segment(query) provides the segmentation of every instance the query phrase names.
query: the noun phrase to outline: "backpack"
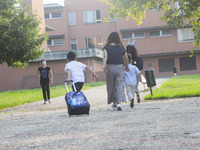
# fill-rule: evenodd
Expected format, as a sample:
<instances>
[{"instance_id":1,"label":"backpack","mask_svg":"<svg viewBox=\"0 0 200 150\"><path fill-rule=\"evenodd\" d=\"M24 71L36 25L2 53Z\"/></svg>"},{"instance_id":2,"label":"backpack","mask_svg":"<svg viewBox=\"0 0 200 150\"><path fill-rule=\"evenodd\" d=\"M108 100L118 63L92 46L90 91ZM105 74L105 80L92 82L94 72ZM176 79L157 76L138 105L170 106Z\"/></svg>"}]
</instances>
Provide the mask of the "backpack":
<instances>
[{"instance_id":1,"label":"backpack","mask_svg":"<svg viewBox=\"0 0 200 150\"><path fill-rule=\"evenodd\" d=\"M138 56L136 62L136 64L135 64L138 69L141 70L143 69L143 59L142 58Z\"/></svg>"}]
</instances>

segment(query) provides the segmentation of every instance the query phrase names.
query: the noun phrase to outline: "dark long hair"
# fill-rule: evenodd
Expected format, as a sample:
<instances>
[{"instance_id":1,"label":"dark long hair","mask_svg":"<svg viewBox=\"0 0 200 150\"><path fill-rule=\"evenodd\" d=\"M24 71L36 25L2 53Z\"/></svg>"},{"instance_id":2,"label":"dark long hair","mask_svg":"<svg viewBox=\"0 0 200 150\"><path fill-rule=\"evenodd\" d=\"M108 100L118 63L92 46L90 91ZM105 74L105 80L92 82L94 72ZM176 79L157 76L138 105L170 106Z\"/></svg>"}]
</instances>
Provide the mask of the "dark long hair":
<instances>
[{"instance_id":1,"label":"dark long hair","mask_svg":"<svg viewBox=\"0 0 200 150\"><path fill-rule=\"evenodd\" d=\"M126 49L127 53L130 53L132 57L133 62L137 60L138 54L137 49L132 45L127 45Z\"/></svg>"},{"instance_id":2,"label":"dark long hair","mask_svg":"<svg viewBox=\"0 0 200 150\"><path fill-rule=\"evenodd\" d=\"M110 34L106 42L105 43L106 45L110 45L111 43L115 43L116 46L123 46L119 36L118 32L114 32L110 33Z\"/></svg>"}]
</instances>

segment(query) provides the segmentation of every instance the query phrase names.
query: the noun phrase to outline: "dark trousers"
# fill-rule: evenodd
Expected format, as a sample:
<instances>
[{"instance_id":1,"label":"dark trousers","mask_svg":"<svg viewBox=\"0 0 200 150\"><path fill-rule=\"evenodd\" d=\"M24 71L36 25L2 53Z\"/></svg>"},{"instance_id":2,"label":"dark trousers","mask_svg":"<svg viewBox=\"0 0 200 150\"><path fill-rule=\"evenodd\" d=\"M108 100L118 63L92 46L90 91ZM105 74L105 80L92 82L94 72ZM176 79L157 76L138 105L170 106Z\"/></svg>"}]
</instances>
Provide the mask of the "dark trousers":
<instances>
[{"instance_id":1,"label":"dark trousers","mask_svg":"<svg viewBox=\"0 0 200 150\"><path fill-rule=\"evenodd\" d=\"M77 93L78 92L80 92L84 84L84 82L78 82L74 83ZM74 93L75 91L75 90L72 84L72 89Z\"/></svg>"},{"instance_id":2,"label":"dark trousers","mask_svg":"<svg viewBox=\"0 0 200 150\"><path fill-rule=\"evenodd\" d=\"M48 100L46 98L46 94L49 100L50 98L50 93L49 84L49 80L40 80L40 84L42 88L43 96L44 100Z\"/></svg>"}]
</instances>

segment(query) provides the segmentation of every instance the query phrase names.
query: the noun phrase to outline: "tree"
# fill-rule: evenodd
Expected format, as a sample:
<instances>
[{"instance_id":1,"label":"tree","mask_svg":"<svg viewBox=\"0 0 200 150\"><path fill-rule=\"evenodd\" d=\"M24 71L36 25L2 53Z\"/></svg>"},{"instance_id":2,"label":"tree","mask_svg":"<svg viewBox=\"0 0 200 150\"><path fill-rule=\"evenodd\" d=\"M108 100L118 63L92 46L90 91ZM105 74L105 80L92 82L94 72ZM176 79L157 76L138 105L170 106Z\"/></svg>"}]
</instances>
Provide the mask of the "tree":
<instances>
[{"instance_id":1,"label":"tree","mask_svg":"<svg viewBox=\"0 0 200 150\"><path fill-rule=\"evenodd\" d=\"M19 68L23 67L28 66L30 60L36 60L40 58L43 53L44 52L42 47L43 43L47 40L47 34L45 33L41 34L40 31L40 18L27 6L25 4L20 6L20 9L15 6L21 2L20 0L0 0L0 64L7 63L9 67L10 66L18 67Z\"/></svg>"},{"instance_id":2,"label":"tree","mask_svg":"<svg viewBox=\"0 0 200 150\"><path fill-rule=\"evenodd\" d=\"M184 27L186 19L187 21L188 19L190 25L195 33L195 37L194 38L195 42L192 44L195 46L199 46L200 38L200 1L198 0L179 0L178 7L175 7L175 0L98 0L105 3L108 5L108 10L111 17L117 16L115 17L119 18L124 17L130 18L129 17L138 25L142 24L142 20L145 18L146 10L151 10L157 8L158 11L163 11L164 15L159 17L161 20L166 22L169 26L177 27Z\"/></svg>"}]
</instances>

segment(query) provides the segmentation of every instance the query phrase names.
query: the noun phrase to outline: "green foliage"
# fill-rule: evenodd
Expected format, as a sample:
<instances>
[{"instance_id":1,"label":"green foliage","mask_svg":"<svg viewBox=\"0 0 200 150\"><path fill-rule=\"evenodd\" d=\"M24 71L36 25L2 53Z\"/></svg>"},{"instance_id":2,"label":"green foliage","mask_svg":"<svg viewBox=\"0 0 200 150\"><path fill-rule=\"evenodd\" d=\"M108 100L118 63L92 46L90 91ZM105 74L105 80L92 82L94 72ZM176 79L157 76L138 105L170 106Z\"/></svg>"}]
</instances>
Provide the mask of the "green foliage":
<instances>
[{"instance_id":1,"label":"green foliage","mask_svg":"<svg viewBox=\"0 0 200 150\"><path fill-rule=\"evenodd\" d=\"M183 27L185 25L185 21L187 20L189 21L189 25L191 25L195 34L195 42L192 44L195 46L199 46L200 38L200 8L199 10L200 5L200 1L198 0L177 0L179 3L180 8L176 8L174 4L175 1L176 3L176 0L144 0L98 0L108 5L108 10L111 17L115 16L118 18L125 17L129 18L129 17L138 25L142 24L144 22L142 21L145 17L146 13L147 10L151 10L155 8L157 8L157 10L161 12L162 11L164 12L164 16L159 17L161 20L166 22L169 26L179 27Z\"/></svg>"},{"instance_id":2,"label":"green foliage","mask_svg":"<svg viewBox=\"0 0 200 150\"><path fill-rule=\"evenodd\" d=\"M183 76L179 76L173 77L168 80L164 83L162 85L160 88L153 90L153 95L152 97L149 93L145 98L146 100L149 99L163 99L174 98L191 97L200 96L200 75L185 75Z\"/></svg>"},{"instance_id":3,"label":"green foliage","mask_svg":"<svg viewBox=\"0 0 200 150\"><path fill-rule=\"evenodd\" d=\"M47 35L46 33L42 34L39 32L41 32L40 27L40 19L28 6L24 5L19 8L16 8L15 5L21 2L18 0L11 0L7 1L3 0L0 0L0 54L0 64L7 63L9 67L10 66L20 67L18 68L24 67L28 65L30 60L35 60L39 58L43 53L43 47L42 49L43 44L47 39Z\"/></svg>"},{"instance_id":4,"label":"green foliage","mask_svg":"<svg viewBox=\"0 0 200 150\"><path fill-rule=\"evenodd\" d=\"M34 89L20 90L12 91L0 92L0 110L4 109L5 108L13 107L19 105L27 103L30 103L35 101L42 100L43 99L42 92L41 88L36 88L38 89ZM66 93L66 89L64 85L60 85L51 87L50 86L51 98L61 96L63 96L63 100L64 100L64 96ZM90 89L88 88L96 87L101 85L105 85L107 83L103 82L96 82L94 83L85 83L83 87L83 90ZM68 85L69 91L72 91L72 89L70 85L69 87Z\"/></svg>"}]
</instances>

